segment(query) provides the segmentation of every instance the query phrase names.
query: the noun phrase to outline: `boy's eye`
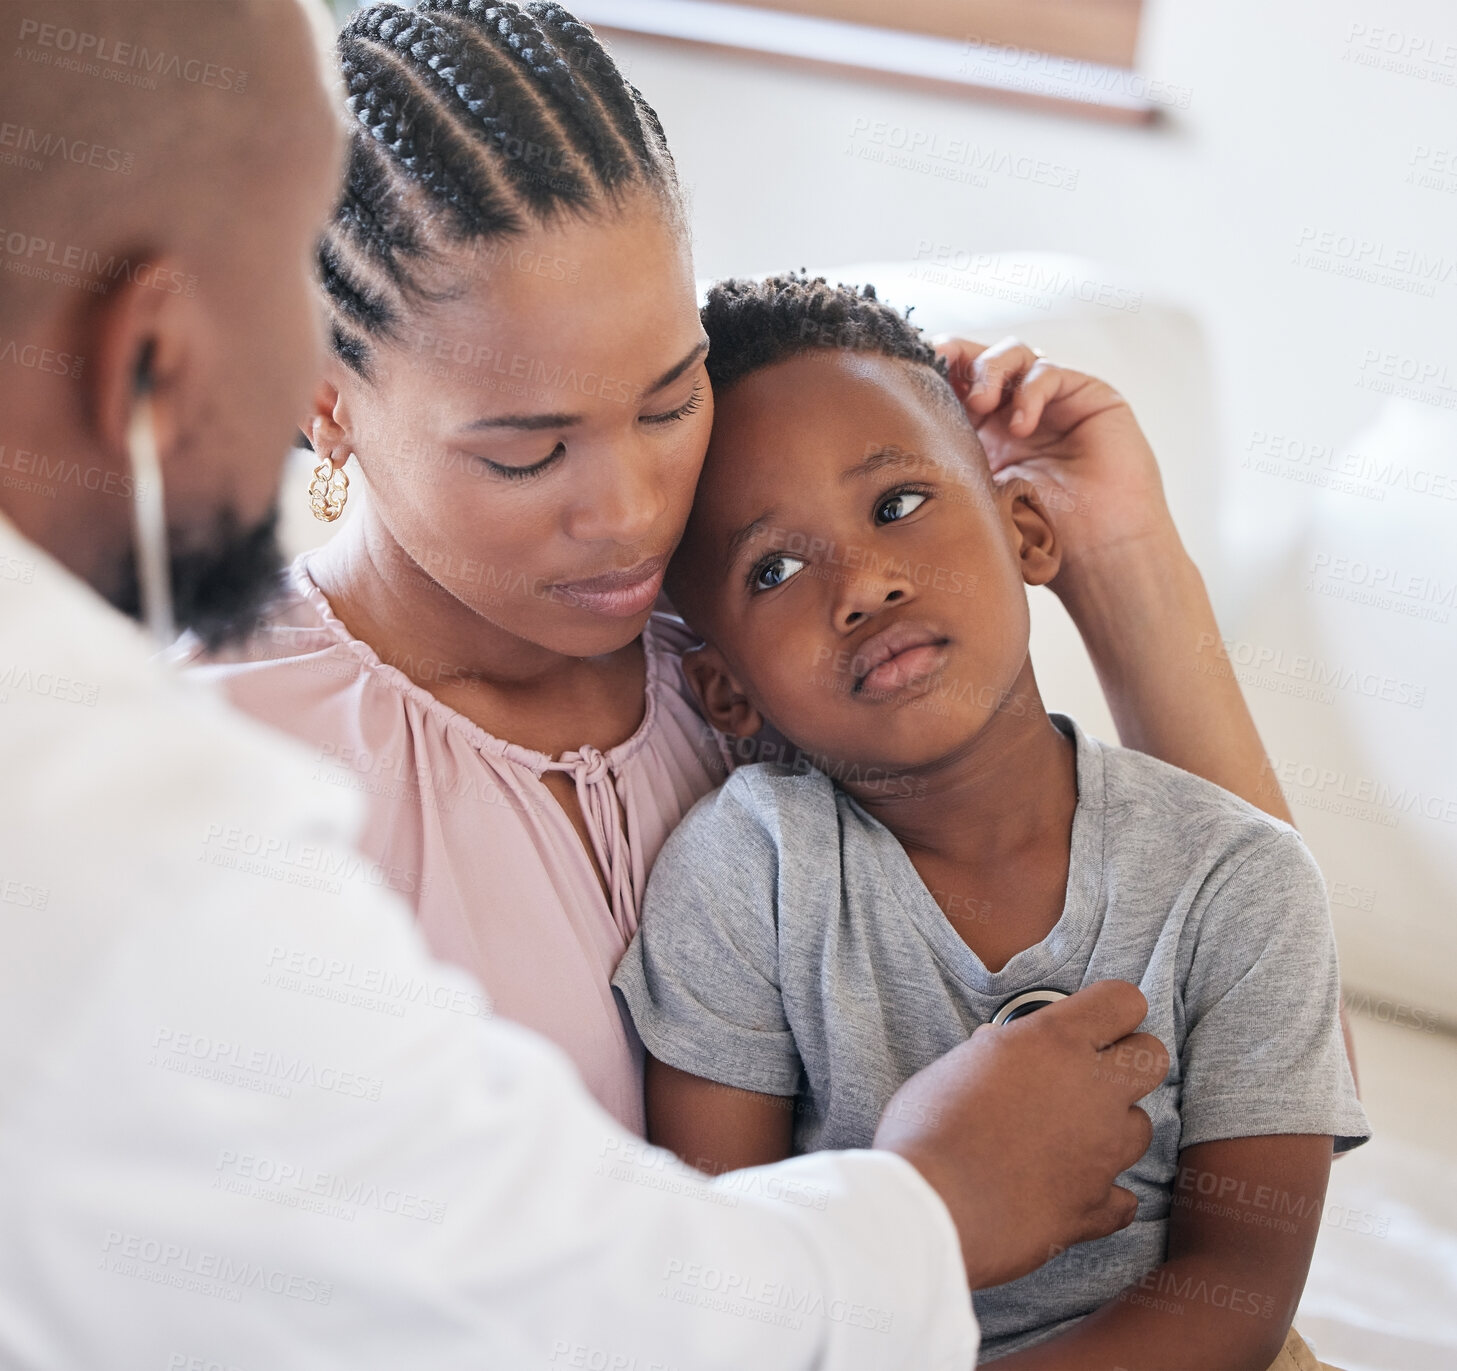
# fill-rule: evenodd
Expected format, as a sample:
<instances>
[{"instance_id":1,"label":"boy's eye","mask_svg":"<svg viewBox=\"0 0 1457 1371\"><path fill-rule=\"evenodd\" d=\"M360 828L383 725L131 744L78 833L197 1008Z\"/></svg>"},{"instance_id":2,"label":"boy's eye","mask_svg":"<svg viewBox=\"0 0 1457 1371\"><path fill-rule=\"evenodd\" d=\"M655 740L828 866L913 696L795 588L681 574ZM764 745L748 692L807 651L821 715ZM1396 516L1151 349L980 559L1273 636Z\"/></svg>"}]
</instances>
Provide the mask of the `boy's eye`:
<instances>
[{"instance_id":1,"label":"boy's eye","mask_svg":"<svg viewBox=\"0 0 1457 1371\"><path fill-rule=\"evenodd\" d=\"M756 591L772 589L781 585L805 566L806 562L802 559L786 555L776 555L758 564L751 574L751 588Z\"/></svg>"},{"instance_id":2,"label":"boy's eye","mask_svg":"<svg viewBox=\"0 0 1457 1371\"><path fill-rule=\"evenodd\" d=\"M880 502L876 510L876 522L887 523L902 519L919 507L928 497L922 493L911 491L902 491L889 496Z\"/></svg>"}]
</instances>

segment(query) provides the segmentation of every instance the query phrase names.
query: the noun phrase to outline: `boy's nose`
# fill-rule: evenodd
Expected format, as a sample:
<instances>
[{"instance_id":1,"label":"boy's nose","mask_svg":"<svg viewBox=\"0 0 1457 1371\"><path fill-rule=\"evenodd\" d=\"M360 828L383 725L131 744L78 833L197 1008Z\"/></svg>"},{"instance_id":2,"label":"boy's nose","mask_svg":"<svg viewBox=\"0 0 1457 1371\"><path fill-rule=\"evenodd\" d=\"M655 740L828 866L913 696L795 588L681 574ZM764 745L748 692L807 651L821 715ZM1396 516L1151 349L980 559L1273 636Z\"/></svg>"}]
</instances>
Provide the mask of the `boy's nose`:
<instances>
[{"instance_id":1,"label":"boy's nose","mask_svg":"<svg viewBox=\"0 0 1457 1371\"><path fill-rule=\"evenodd\" d=\"M855 578L842 589L836 609L836 623L841 630L852 629L892 604L902 602L910 597L912 587L909 580L873 576Z\"/></svg>"}]
</instances>

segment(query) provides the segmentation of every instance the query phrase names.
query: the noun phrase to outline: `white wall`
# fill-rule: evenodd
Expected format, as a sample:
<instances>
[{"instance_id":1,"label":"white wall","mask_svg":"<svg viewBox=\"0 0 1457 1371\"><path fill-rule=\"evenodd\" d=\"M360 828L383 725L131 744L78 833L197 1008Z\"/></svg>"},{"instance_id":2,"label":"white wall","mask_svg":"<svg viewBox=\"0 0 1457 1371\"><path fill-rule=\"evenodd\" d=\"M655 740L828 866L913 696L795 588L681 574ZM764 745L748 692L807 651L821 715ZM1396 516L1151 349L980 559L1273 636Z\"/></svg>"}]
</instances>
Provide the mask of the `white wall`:
<instances>
[{"instance_id":1,"label":"white wall","mask_svg":"<svg viewBox=\"0 0 1457 1371\"><path fill-rule=\"evenodd\" d=\"M1403 462L1418 484L1457 480L1457 233L1457 11L1448 0L1228 0L1148 0L1142 72L1191 93L1156 129L1132 128L785 68L637 39L615 40L617 55L661 115L692 196L700 275L915 256L925 241L964 251L1045 249L1079 254L1134 273L1192 310L1205 329L1217 381L1221 499L1207 568L1226 633L1245 653L1286 652L1249 681L1247 691L1274 755L1284 763L1296 814L1332 883L1347 980L1402 1002L1457 1012L1457 729L1457 500L1407 488L1390 464L1353 492L1334 485L1347 458ZM857 156L883 120L886 138L957 140L1074 170L1048 174L1043 185L995 170L973 185ZM1369 385L1383 366L1428 368L1415 400L1394 403ZM1359 680L1314 699L1301 697L1299 655ZM1337 274L1360 239L1387 265L1376 282ZM1437 187L1415 184L1420 147L1444 149L1450 159ZM1357 599L1376 574L1390 578L1382 606ZM1255 433L1277 446L1259 470ZM1410 48L1407 59L1389 58L1385 45Z\"/></svg>"}]
</instances>

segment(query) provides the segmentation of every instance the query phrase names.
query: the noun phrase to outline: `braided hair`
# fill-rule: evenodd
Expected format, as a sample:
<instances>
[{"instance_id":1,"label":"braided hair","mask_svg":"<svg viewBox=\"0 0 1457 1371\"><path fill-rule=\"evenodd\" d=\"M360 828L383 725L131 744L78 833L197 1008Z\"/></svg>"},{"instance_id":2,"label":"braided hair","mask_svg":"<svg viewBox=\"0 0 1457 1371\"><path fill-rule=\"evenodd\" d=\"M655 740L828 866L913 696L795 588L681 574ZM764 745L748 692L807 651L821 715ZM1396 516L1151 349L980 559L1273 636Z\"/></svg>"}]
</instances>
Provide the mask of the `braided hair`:
<instances>
[{"instance_id":1,"label":"braided hair","mask_svg":"<svg viewBox=\"0 0 1457 1371\"><path fill-rule=\"evenodd\" d=\"M673 214L682 214L676 175L658 118L587 27L556 3L495 0L382 0L354 13L336 42L348 108L353 117L344 190L318 251L334 352L363 377L369 374L370 340L397 335L404 309L412 299L431 299L424 272L450 245L497 241L564 218L610 211L639 189L655 193Z\"/></svg>"},{"instance_id":2,"label":"braided hair","mask_svg":"<svg viewBox=\"0 0 1457 1371\"><path fill-rule=\"evenodd\" d=\"M921 330L908 317L879 299L873 286L831 286L823 276L812 279L803 272L755 279L723 279L710 288L700 316L711 343L706 366L714 390L720 394L748 375L790 357L819 348L872 353L912 363L908 374L929 396L965 419L964 410L949 382L947 362L924 339Z\"/></svg>"}]
</instances>

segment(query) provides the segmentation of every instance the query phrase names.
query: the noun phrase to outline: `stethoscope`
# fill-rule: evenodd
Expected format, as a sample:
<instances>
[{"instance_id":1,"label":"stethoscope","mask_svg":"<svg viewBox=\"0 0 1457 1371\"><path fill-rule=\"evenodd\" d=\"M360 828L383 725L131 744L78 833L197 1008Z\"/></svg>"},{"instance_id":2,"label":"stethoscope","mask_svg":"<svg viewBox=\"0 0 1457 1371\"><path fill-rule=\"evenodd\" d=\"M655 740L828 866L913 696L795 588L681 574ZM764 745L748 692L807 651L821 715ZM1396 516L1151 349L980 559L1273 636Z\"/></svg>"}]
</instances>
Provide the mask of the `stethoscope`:
<instances>
[{"instance_id":1,"label":"stethoscope","mask_svg":"<svg viewBox=\"0 0 1457 1371\"><path fill-rule=\"evenodd\" d=\"M999 1026L1025 1016L1061 999L1068 998L1067 993L1051 988L1035 988L1020 993L1005 1001L994 1014L990 1021L993 1026Z\"/></svg>"}]
</instances>

